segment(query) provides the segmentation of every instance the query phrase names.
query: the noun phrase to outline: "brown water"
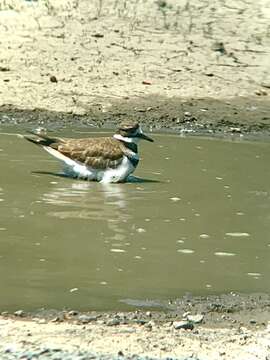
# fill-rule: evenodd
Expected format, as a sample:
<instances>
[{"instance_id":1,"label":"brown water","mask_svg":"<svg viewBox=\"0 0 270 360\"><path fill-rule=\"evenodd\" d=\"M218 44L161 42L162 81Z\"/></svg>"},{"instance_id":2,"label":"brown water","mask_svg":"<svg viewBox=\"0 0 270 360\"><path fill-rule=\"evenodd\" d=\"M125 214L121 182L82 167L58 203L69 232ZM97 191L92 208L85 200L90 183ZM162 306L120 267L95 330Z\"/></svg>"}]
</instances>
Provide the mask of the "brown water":
<instances>
[{"instance_id":1,"label":"brown water","mask_svg":"<svg viewBox=\"0 0 270 360\"><path fill-rule=\"evenodd\" d=\"M18 137L4 134L5 129L0 130L0 271L1 285L0 310L50 308L103 309L124 309L135 301L171 299L189 292L195 295L238 291L251 292L270 292L269 274L270 236L270 148L268 143L221 141L165 135L156 135L154 144L142 143L140 149L143 157L135 174L149 181L120 184L103 185L34 172L58 172L59 164L47 153ZM71 131L65 135L85 136Z\"/></svg>"}]
</instances>

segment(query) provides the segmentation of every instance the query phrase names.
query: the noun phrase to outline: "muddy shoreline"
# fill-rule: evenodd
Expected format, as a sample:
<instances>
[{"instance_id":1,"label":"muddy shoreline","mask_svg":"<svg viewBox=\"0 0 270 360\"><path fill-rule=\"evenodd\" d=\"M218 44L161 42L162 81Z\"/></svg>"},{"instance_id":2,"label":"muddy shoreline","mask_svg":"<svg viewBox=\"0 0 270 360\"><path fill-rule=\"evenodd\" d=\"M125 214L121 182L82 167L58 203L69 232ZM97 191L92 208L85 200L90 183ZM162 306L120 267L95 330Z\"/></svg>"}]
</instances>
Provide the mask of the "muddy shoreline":
<instances>
[{"instance_id":1,"label":"muddy shoreline","mask_svg":"<svg viewBox=\"0 0 270 360\"><path fill-rule=\"evenodd\" d=\"M155 300L137 301L133 301L134 305L130 306L130 310L122 311L80 311L73 309L56 310L45 308L28 311L21 309L11 312L2 310L1 315L5 318L30 320L37 319L49 322L66 322L82 324L99 321L105 325L113 319L117 319L116 324L118 325L137 324L144 325L152 320L160 324L187 319L188 315L194 316L200 314L204 318L198 323L202 323L209 328L236 328L243 326L253 329L256 328L264 328L270 320L270 294L257 293L255 294L247 294L232 292L227 294L203 296L193 296L189 294L177 299L166 301Z\"/></svg>"},{"instance_id":2,"label":"muddy shoreline","mask_svg":"<svg viewBox=\"0 0 270 360\"><path fill-rule=\"evenodd\" d=\"M216 134L266 134L270 133L269 98L270 79L269 74L269 49L270 45L269 24L270 9L268 0L242 2L230 0L209 2L205 0L158 1L152 0L141 3L137 1L98 1L74 0L36 1L0 0L0 39L2 50L0 61L0 123L10 123L30 125L42 125L58 128L64 126L95 126L114 127L115 123L127 117L135 118L153 130L163 130L183 133Z\"/></svg>"},{"instance_id":3,"label":"muddy shoreline","mask_svg":"<svg viewBox=\"0 0 270 360\"><path fill-rule=\"evenodd\" d=\"M18 109L11 105L4 105L0 107L0 124L4 126L7 125L19 125L26 128L33 128L38 126L42 126L52 130L60 129L64 127L105 128L109 129L114 128L117 123L126 118L137 119L147 130L156 131L169 132L179 134L208 135L226 136L227 135L244 135L252 137L268 137L270 134L270 105L269 101L252 98L240 98L228 100L204 99L191 99L156 97L149 97L111 102L111 106L106 109L103 108L102 103L98 103L90 108L87 113L80 115L70 112L57 112L44 109Z\"/></svg>"}]
</instances>

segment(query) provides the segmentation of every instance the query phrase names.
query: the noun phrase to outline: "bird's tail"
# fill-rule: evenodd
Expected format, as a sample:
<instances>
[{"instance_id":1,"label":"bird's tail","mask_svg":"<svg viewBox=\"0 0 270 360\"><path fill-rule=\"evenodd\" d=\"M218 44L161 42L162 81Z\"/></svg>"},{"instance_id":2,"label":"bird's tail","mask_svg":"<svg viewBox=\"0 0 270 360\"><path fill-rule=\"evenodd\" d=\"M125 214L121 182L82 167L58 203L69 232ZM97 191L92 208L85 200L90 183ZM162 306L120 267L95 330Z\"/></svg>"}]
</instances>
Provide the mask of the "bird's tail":
<instances>
[{"instance_id":1,"label":"bird's tail","mask_svg":"<svg viewBox=\"0 0 270 360\"><path fill-rule=\"evenodd\" d=\"M29 133L32 135L24 135L24 138L30 142L31 142L37 145L44 146L51 146L52 144L56 144L62 141L58 138L53 138L48 136L44 134L38 134L34 132L29 131Z\"/></svg>"}]
</instances>

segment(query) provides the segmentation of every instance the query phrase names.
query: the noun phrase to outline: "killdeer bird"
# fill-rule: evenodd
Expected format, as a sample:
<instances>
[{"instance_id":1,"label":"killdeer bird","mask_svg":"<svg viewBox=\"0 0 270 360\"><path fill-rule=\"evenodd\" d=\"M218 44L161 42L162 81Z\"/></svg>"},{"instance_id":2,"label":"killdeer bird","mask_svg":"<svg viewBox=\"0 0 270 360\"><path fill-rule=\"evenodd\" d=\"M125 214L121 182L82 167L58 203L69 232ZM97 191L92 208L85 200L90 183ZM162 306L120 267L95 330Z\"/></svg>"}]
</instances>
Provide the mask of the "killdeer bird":
<instances>
[{"instance_id":1,"label":"killdeer bird","mask_svg":"<svg viewBox=\"0 0 270 360\"><path fill-rule=\"evenodd\" d=\"M152 142L154 140L145 135L137 122L131 121L124 121L119 126L115 134L111 137L87 138L76 139L68 138L60 138L50 137L42 133L33 133L32 136L24 136L28 141L41 146L52 155L64 163L64 174L68 176L90 180L94 180L105 183L112 183L125 181L130 174L134 172L138 164L139 160L137 143L142 139Z\"/></svg>"}]
</instances>

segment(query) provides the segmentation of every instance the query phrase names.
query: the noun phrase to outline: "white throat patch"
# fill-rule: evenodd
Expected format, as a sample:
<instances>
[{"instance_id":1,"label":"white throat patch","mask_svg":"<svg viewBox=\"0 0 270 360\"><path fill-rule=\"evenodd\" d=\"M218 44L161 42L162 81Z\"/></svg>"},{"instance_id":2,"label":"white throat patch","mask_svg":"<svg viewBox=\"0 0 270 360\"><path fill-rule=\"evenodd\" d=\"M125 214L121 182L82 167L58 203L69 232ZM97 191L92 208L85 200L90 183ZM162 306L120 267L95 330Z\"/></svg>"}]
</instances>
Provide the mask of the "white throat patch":
<instances>
[{"instance_id":1,"label":"white throat patch","mask_svg":"<svg viewBox=\"0 0 270 360\"><path fill-rule=\"evenodd\" d=\"M113 137L118 140L129 143L137 143L137 138L135 138L123 137L122 135L118 134L114 134Z\"/></svg>"}]
</instances>

